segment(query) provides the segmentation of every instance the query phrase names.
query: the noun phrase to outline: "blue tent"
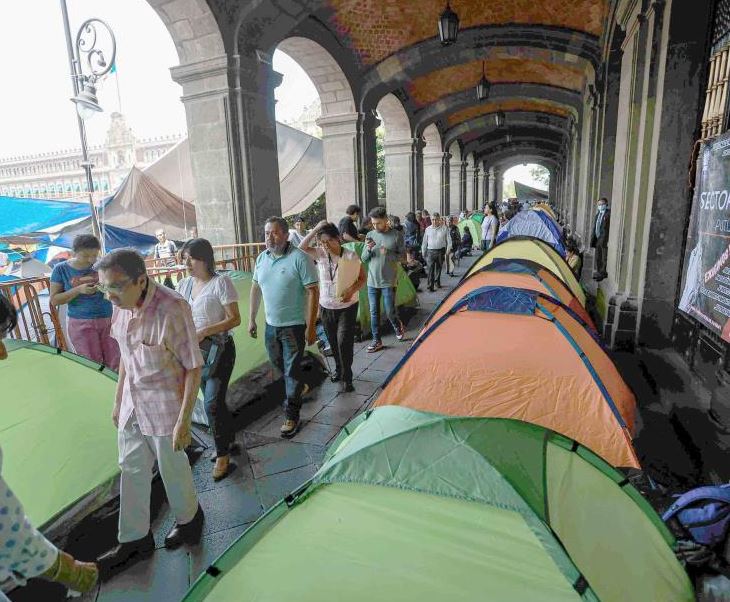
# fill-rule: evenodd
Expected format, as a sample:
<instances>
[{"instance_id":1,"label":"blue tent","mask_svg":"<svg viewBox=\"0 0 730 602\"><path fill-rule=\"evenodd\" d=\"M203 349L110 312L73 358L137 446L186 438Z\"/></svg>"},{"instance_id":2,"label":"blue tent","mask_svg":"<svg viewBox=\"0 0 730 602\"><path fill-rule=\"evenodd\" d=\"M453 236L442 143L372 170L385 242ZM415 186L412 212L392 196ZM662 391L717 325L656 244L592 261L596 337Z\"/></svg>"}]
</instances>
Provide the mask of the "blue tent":
<instances>
[{"instance_id":1,"label":"blue tent","mask_svg":"<svg viewBox=\"0 0 730 602\"><path fill-rule=\"evenodd\" d=\"M545 212L530 210L517 213L506 225L501 228L497 237L497 243L500 243L509 238L519 236L526 236L536 238L542 240L553 247L565 258L566 252L562 239L562 230Z\"/></svg>"},{"instance_id":2,"label":"blue tent","mask_svg":"<svg viewBox=\"0 0 730 602\"><path fill-rule=\"evenodd\" d=\"M89 216L90 210L87 203L79 203L67 201L58 201L0 196L0 214L2 218L0 222L0 236L13 236L46 230L64 223Z\"/></svg>"}]
</instances>

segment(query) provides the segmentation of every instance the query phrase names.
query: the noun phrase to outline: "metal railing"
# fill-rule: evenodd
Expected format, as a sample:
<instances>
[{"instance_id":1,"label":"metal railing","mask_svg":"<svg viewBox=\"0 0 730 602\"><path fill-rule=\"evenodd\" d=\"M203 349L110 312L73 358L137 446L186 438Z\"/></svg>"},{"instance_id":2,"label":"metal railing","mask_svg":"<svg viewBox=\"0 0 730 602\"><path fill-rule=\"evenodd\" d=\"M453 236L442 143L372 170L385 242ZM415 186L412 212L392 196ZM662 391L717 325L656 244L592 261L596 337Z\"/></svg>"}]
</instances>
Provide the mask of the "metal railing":
<instances>
[{"instance_id":1,"label":"metal railing","mask_svg":"<svg viewBox=\"0 0 730 602\"><path fill-rule=\"evenodd\" d=\"M56 306L52 305L48 296L42 294L50 289L50 277L43 276L0 283L0 294L8 298L18 312L18 323L15 329L8 334L9 338L40 342L66 350L67 346L61 317ZM256 258L265 248L265 242L214 246L217 268L253 272ZM148 275L161 283L169 279L174 285L186 275L186 269L178 263L172 267L164 265L166 260L154 259L145 259Z\"/></svg>"},{"instance_id":2,"label":"metal railing","mask_svg":"<svg viewBox=\"0 0 730 602\"><path fill-rule=\"evenodd\" d=\"M64 350L67 348L64 333L61 327L61 321L57 308L48 302L44 304L41 300L45 296L41 294L50 288L50 279L46 277L36 277L0 283L0 294L8 298L18 312L17 316L18 320L16 328L8 334L10 338L34 341L58 347Z\"/></svg>"}]
</instances>

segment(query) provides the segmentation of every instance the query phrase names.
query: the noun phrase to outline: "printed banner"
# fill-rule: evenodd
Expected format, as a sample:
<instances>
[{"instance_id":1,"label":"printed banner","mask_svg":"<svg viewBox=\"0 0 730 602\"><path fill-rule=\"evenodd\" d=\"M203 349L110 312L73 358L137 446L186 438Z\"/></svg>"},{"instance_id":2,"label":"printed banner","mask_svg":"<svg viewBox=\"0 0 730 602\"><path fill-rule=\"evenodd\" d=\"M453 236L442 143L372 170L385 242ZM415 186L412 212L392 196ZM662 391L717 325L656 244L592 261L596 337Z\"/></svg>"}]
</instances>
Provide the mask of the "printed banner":
<instances>
[{"instance_id":1,"label":"printed banner","mask_svg":"<svg viewBox=\"0 0 730 602\"><path fill-rule=\"evenodd\" d=\"M684 261L682 289L678 308L721 336L723 340L730 342L730 134L724 134L704 144L701 149Z\"/></svg>"}]
</instances>

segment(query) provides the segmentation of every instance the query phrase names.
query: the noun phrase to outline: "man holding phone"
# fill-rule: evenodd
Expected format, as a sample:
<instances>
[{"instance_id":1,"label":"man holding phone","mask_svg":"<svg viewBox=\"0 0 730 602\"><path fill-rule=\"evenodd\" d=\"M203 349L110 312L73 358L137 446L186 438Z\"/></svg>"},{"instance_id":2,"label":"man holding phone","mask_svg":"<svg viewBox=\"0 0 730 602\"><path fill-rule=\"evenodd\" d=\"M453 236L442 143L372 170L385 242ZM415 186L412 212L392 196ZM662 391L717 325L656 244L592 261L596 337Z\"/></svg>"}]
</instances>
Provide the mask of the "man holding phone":
<instances>
[{"instance_id":1,"label":"man holding phone","mask_svg":"<svg viewBox=\"0 0 730 602\"><path fill-rule=\"evenodd\" d=\"M398 264L405 260L405 245L403 233L389 227L387 211L382 207L376 207L368 213L374 228L367 235L360 259L368 265L368 298L370 307L372 342L366 349L370 353L383 349L380 333L380 301L382 297L386 313L398 340L404 340L404 327L398 316L395 299Z\"/></svg>"}]
</instances>

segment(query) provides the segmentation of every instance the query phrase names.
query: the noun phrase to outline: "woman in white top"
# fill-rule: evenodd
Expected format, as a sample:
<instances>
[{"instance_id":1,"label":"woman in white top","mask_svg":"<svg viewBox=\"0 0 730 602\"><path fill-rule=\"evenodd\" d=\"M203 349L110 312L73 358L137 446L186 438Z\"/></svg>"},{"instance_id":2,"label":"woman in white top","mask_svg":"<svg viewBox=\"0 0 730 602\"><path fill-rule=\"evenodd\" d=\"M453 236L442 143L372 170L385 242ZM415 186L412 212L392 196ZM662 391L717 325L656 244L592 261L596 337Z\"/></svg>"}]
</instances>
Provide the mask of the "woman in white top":
<instances>
[{"instance_id":1,"label":"woman in white top","mask_svg":"<svg viewBox=\"0 0 730 602\"><path fill-rule=\"evenodd\" d=\"M216 272L213 248L207 239L197 238L186 242L181 250L181 256L189 275L178 283L177 290L191 305L193 318L205 364L201 380L205 409L216 447L216 460L212 476L215 481L225 478L234 467L230 462L230 447L234 440L232 417L225 400L228 386L236 357L235 345L229 330L238 326L241 322L238 304L239 296L230 278Z\"/></svg>"},{"instance_id":2,"label":"woman in white top","mask_svg":"<svg viewBox=\"0 0 730 602\"><path fill-rule=\"evenodd\" d=\"M358 308L358 293L367 281L367 275L357 253L342 246L338 227L323 219L302 241L299 248L315 260L319 274L319 290L320 316L332 351L336 366L336 372L332 380L343 382L344 392L354 392L352 370L354 338ZM315 236L320 244L316 247L310 247L310 243ZM341 286L338 296L338 278Z\"/></svg>"},{"instance_id":3,"label":"woman in white top","mask_svg":"<svg viewBox=\"0 0 730 602\"><path fill-rule=\"evenodd\" d=\"M485 214L486 214L481 226L482 240L482 251L488 251L495 244L499 225L499 221L497 217L497 212L496 205L490 203L485 206Z\"/></svg>"}]
</instances>

